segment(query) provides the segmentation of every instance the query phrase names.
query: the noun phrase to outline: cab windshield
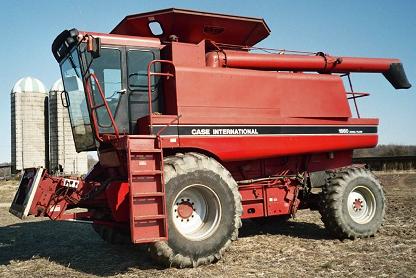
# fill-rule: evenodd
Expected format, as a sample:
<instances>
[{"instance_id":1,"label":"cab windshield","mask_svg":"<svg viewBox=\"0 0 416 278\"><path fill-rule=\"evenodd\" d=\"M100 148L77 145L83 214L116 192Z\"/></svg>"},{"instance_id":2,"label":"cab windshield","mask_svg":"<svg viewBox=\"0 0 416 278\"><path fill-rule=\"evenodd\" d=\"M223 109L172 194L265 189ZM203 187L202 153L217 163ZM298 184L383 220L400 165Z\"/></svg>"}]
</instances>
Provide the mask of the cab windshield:
<instances>
[{"instance_id":1,"label":"cab windshield","mask_svg":"<svg viewBox=\"0 0 416 278\"><path fill-rule=\"evenodd\" d=\"M96 146L94 137L85 94L82 79L81 63L80 61L78 48L74 48L65 60L63 60L60 65L64 87L68 97L67 102L71 125L74 141L77 152L89 150L94 150Z\"/></svg>"},{"instance_id":2,"label":"cab windshield","mask_svg":"<svg viewBox=\"0 0 416 278\"><path fill-rule=\"evenodd\" d=\"M89 113L94 113L97 120L97 127L99 134L109 134L114 133L114 128L112 125L109 114L106 108L103 104L106 101L113 116L116 114L119 104L119 100L120 96L123 92L122 87L121 62L121 54L120 49L102 48L100 57L92 59L91 55L85 50L85 44L81 44L73 49L66 59L61 62L61 69L64 86L67 93L68 106L74 140L77 151L95 150L96 146L91 118ZM87 93L91 91L91 106L98 108L90 112L84 88L82 73L87 70L87 81L84 83L89 87ZM104 100L99 92L100 88L104 96ZM91 74L95 74L96 78L88 77ZM95 80L98 80L98 85Z\"/></svg>"}]
</instances>

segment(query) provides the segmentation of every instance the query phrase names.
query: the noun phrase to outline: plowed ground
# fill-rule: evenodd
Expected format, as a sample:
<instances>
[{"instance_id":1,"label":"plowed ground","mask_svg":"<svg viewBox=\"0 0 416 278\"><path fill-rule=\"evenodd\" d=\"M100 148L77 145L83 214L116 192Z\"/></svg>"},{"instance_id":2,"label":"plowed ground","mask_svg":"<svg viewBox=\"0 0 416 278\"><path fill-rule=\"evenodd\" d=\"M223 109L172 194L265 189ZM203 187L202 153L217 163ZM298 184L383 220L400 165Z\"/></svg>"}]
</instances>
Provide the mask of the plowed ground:
<instances>
[{"instance_id":1,"label":"plowed ground","mask_svg":"<svg viewBox=\"0 0 416 278\"><path fill-rule=\"evenodd\" d=\"M324 229L317 212L308 210L299 212L296 218L284 224L260 227L251 221L244 222L240 234L240 239L231 246L224 259L215 264L191 269L159 268L147 255L143 247L129 247L111 246L99 239L89 225L31 219L27 221L21 221L8 213L8 207L0 206L0 277L101 277L105 276L130 277L242 277L347 277L416 277L416 174L386 174L380 176L386 192L388 204L385 225L375 237L367 239L340 241L329 236ZM0 203L9 203L15 190L14 184L0 184Z\"/></svg>"}]
</instances>

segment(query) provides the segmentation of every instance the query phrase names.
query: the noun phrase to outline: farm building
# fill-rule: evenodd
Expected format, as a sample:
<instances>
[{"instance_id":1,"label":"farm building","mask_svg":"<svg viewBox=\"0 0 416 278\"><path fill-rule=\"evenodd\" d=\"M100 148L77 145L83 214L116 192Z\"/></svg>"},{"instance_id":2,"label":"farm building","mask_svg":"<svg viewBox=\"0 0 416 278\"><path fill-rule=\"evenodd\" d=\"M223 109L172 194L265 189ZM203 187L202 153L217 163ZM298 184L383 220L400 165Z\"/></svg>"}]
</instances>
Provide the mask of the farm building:
<instances>
[{"instance_id":1,"label":"farm building","mask_svg":"<svg viewBox=\"0 0 416 278\"><path fill-rule=\"evenodd\" d=\"M23 170L24 168L37 167L48 167L48 125L47 121L48 97L47 91L42 82L35 78L29 77L25 77L16 82L11 92L11 157L12 171L14 172Z\"/></svg>"}]
</instances>

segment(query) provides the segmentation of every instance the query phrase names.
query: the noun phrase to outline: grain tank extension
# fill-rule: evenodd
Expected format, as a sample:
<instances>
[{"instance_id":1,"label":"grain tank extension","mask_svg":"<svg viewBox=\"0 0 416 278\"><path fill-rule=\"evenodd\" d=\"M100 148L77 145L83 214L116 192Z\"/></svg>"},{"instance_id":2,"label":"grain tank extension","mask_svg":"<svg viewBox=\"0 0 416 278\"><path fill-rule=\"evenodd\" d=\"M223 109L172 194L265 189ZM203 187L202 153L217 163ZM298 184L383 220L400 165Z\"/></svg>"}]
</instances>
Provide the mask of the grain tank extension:
<instances>
[{"instance_id":1,"label":"grain tank extension","mask_svg":"<svg viewBox=\"0 0 416 278\"><path fill-rule=\"evenodd\" d=\"M374 147L377 143L378 119L360 117L357 100L370 94L352 91L350 72L382 73L395 89L411 88L399 59L342 57L325 54L260 48L254 46L268 36L271 31L262 19L175 9L169 9L127 16L109 34L72 30L64 30L52 43L52 52L60 67L65 90L61 97L69 112L75 145L78 152L98 151L99 161L84 178L50 176L45 168L26 169L9 212L21 218L31 216L90 223L103 240L113 244L150 244L152 255L163 263L180 267L189 267L212 263L220 259L232 241L236 241L242 218L278 226L282 219L293 217L299 209L318 209L328 231L336 237L353 239L375 235L384 218L385 202L383 191L378 180L365 165L352 165L353 149Z\"/></svg>"}]
</instances>

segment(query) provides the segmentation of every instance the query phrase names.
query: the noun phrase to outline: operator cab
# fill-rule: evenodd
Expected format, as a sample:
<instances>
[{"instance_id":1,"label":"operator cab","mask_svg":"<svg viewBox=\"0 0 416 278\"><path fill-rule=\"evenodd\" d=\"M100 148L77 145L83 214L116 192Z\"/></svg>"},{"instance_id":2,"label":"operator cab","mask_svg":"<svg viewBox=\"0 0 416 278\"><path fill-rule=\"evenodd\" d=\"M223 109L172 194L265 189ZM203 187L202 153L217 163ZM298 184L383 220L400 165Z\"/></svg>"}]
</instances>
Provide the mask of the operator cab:
<instances>
[{"instance_id":1,"label":"operator cab","mask_svg":"<svg viewBox=\"0 0 416 278\"><path fill-rule=\"evenodd\" d=\"M52 47L54 55L60 66L64 86L63 99L64 106L68 107L75 145L77 152L95 150L97 145L96 138L103 134L137 134L137 119L149 114L148 89L149 85L148 78L148 66L150 62L160 59L160 41L156 39L132 37L128 39L124 36L90 33L86 34L73 29L62 32L55 40ZM150 80L152 112L161 112L162 101L161 90L162 83L160 76L151 76ZM153 63L150 68L150 72L160 72L161 64Z\"/></svg>"}]
</instances>

